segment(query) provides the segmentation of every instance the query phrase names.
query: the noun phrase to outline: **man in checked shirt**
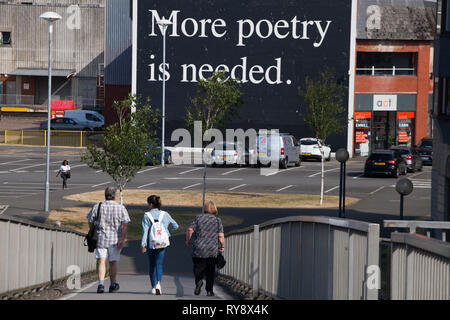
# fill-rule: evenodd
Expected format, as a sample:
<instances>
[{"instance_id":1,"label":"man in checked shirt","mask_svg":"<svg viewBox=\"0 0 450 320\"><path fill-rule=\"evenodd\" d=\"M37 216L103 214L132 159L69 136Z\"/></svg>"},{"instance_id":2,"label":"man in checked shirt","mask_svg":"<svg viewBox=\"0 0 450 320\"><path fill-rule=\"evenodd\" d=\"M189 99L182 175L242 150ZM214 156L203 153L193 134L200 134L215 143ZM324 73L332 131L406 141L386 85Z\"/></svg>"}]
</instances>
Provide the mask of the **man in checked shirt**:
<instances>
[{"instance_id":1,"label":"man in checked shirt","mask_svg":"<svg viewBox=\"0 0 450 320\"><path fill-rule=\"evenodd\" d=\"M106 270L106 259L109 260L110 285L109 290L110 293L117 292L120 287L116 281L117 269L117 263L120 259L120 253L124 245L126 239L128 228L128 224L130 220L127 210L124 206L115 202L118 190L114 187L107 187L105 190L105 201L101 203L97 247L95 251L95 255L99 262L98 268L99 284L97 289L97 293L104 293L104 281ZM93 224L97 216L99 203L96 203L89 212L87 216L90 226Z\"/></svg>"}]
</instances>

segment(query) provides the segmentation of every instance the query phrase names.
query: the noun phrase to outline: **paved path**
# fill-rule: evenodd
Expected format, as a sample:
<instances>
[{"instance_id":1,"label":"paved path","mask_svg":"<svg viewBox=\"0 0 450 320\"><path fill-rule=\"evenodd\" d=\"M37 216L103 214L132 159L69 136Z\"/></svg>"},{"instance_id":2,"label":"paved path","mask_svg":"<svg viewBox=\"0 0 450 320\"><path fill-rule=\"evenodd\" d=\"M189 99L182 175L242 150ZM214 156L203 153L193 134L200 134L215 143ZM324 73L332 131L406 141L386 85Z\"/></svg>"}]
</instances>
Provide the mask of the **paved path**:
<instances>
[{"instance_id":1,"label":"paved path","mask_svg":"<svg viewBox=\"0 0 450 320\"><path fill-rule=\"evenodd\" d=\"M229 295L219 286L214 287L215 297L207 297L203 286L200 296L193 295L194 289L194 279L192 275L184 274L164 275L162 281L162 295L158 296L149 294L150 282L148 275L134 274L120 274L117 280L120 285L120 290L116 293L108 293L109 279L105 281L105 288L106 290L104 294L96 294L97 282L91 284L80 290L80 292L64 296L59 300L231 300L234 298Z\"/></svg>"}]
</instances>

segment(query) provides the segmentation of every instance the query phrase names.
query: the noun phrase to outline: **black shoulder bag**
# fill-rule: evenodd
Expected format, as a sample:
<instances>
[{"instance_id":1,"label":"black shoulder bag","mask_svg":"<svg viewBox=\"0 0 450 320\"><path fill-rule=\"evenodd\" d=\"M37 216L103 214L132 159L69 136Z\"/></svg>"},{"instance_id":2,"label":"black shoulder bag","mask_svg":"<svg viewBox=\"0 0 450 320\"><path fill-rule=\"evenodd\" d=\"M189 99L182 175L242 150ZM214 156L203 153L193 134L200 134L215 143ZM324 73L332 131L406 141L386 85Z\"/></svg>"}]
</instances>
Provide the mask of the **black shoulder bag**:
<instances>
[{"instance_id":1,"label":"black shoulder bag","mask_svg":"<svg viewBox=\"0 0 450 320\"><path fill-rule=\"evenodd\" d=\"M93 251L97 248L98 236L98 230L100 222L101 216L101 212L100 210L102 202L100 202L98 206L97 214L96 218L94 222L90 228L88 233L85 237L84 245L89 247L88 248L88 252L95 252Z\"/></svg>"},{"instance_id":2,"label":"black shoulder bag","mask_svg":"<svg viewBox=\"0 0 450 320\"><path fill-rule=\"evenodd\" d=\"M222 253L219 251L217 256L216 265L218 269L222 269L226 264L226 261ZM217 217L217 223L219 227L219 221Z\"/></svg>"}]
</instances>

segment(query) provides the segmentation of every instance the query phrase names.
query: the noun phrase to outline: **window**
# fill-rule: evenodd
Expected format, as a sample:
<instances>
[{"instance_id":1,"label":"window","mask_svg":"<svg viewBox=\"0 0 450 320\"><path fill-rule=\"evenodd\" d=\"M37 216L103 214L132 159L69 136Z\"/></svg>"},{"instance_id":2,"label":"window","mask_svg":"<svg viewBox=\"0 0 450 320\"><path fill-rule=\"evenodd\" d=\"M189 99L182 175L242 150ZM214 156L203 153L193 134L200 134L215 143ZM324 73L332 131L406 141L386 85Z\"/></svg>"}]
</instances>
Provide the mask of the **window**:
<instances>
[{"instance_id":1,"label":"window","mask_svg":"<svg viewBox=\"0 0 450 320\"><path fill-rule=\"evenodd\" d=\"M0 33L0 37L1 41L0 43L3 45L10 45L11 43L11 32L3 31L1 32Z\"/></svg>"},{"instance_id":2,"label":"window","mask_svg":"<svg viewBox=\"0 0 450 320\"><path fill-rule=\"evenodd\" d=\"M101 120L94 115L89 113L86 113L86 119L90 121L94 121L101 122Z\"/></svg>"},{"instance_id":3,"label":"window","mask_svg":"<svg viewBox=\"0 0 450 320\"><path fill-rule=\"evenodd\" d=\"M382 76L393 76L416 75L416 68L417 53L411 52L358 52L357 55L357 70L356 68L357 75Z\"/></svg>"}]
</instances>

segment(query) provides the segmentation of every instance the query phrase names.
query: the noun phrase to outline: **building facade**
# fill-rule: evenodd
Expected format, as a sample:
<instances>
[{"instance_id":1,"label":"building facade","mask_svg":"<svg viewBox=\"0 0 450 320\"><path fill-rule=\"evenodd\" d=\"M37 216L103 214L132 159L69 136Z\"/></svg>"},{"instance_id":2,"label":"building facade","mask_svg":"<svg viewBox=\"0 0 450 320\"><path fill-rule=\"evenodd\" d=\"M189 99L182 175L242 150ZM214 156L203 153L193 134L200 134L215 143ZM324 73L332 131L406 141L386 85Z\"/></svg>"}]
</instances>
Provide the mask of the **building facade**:
<instances>
[{"instance_id":1,"label":"building facade","mask_svg":"<svg viewBox=\"0 0 450 320\"><path fill-rule=\"evenodd\" d=\"M41 0L27 1L18 1L0 0L0 106L9 110L20 109L27 109L31 111L41 111L45 109L48 97L47 79L48 73L48 23L38 17L44 12L53 11L59 14L63 18L54 23L52 53L52 98L56 100L74 100L77 107L82 108L103 108L103 80L105 16L105 0L68 0L46 1Z\"/></svg>"},{"instance_id":2,"label":"building facade","mask_svg":"<svg viewBox=\"0 0 450 320\"><path fill-rule=\"evenodd\" d=\"M433 42L436 19L435 1L410 0L402 1L378 0L358 0L358 19L356 53L356 61L354 127L354 155L367 156L371 150L388 148L393 145L416 145L423 138L431 135L431 112L433 85L432 79L433 63Z\"/></svg>"},{"instance_id":3,"label":"building facade","mask_svg":"<svg viewBox=\"0 0 450 320\"><path fill-rule=\"evenodd\" d=\"M432 186L431 199L432 219L436 220L450 221L450 57L450 0L438 0L437 17L437 24L435 46L434 84L435 86L434 93L433 116L434 120Z\"/></svg>"}]
</instances>

